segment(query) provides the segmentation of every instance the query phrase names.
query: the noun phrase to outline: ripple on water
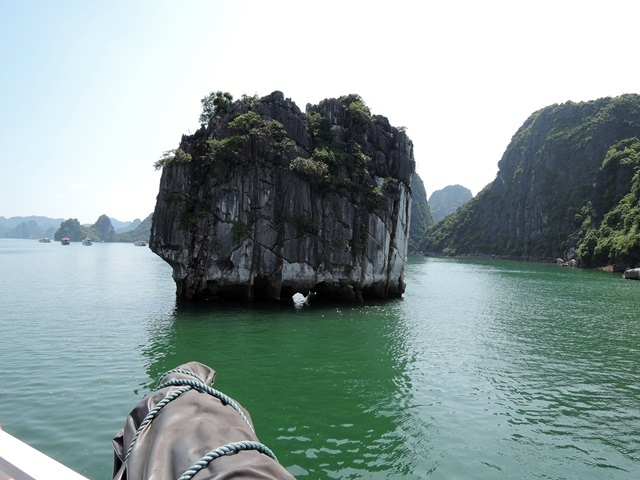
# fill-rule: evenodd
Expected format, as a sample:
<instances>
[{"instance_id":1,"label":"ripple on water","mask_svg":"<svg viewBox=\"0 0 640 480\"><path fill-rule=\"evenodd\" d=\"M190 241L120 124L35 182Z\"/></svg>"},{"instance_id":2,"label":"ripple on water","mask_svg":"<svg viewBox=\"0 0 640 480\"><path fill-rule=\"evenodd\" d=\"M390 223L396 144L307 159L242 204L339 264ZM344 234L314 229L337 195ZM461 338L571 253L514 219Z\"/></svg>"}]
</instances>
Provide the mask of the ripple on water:
<instances>
[{"instance_id":1,"label":"ripple on water","mask_svg":"<svg viewBox=\"0 0 640 480\"><path fill-rule=\"evenodd\" d=\"M291 306L176 305L170 269L145 249L98 245L91 249L53 248L48 253L3 255L0 310L6 313L0 325L0 338L8 340L0 351L0 421L9 430L91 478L108 478L111 466L111 439L137 401L155 385L159 375L185 361L198 360L217 369L216 386L250 410L259 436L297 478L594 478L631 479L640 464L640 386L637 366L640 330L637 314L638 288L610 276L543 265L506 262L415 259L407 267L407 290L403 299L355 307L314 303L299 312ZM36 270L42 282L34 284L28 276L13 273Z\"/></svg>"}]
</instances>

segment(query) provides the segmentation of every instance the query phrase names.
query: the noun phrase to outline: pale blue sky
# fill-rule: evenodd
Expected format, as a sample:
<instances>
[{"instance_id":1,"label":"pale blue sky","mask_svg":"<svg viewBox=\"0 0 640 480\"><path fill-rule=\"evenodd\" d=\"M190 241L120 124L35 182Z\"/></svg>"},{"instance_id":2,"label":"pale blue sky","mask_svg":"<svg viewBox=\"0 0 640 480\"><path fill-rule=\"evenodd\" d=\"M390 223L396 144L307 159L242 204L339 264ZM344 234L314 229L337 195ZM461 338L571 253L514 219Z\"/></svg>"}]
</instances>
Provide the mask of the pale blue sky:
<instances>
[{"instance_id":1,"label":"pale blue sky","mask_svg":"<svg viewBox=\"0 0 640 480\"><path fill-rule=\"evenodd\" d=\"M588 100L640 91L637 27L640 2L611 0L598 2L580 1L332 1L60 0L0 0L0 216L37 215L78 219L91 224L103 213L122 221L143 218L153 211L160 175L152 166L164 151L177 147L182 134L197 130L201 97L214 90L261 96L280 89L304 110L306 104L351 93L359 93L374 113L387 116L394 126L405 126L414 144L417 164L428 194L449 184L462 184L476 193L496 177L497 165L512 135L533 111L553 103Z\"/></svg>"}]
</instances>

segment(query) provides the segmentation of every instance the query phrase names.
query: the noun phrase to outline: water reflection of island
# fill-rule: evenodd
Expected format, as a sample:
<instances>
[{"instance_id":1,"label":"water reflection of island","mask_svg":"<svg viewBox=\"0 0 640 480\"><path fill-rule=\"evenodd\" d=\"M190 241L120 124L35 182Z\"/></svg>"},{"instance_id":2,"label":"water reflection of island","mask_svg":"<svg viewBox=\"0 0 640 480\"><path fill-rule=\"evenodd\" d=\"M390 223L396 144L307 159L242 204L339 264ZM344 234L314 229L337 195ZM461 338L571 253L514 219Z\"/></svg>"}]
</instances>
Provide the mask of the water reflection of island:
<instances>
[{"instance_id":1,"label":"water reflection of island","mask_svg":"<svg viewBox=\"0 0 640 480\"><path fill-rule=\"evenodd\" d=\"M184 362L196 360L211 366L218 372L215 387L241 402L250 411L261 441L274 450L281 462L295 475L339 475L359 472L365 476L373 472L397 474L408 468L407 443L423 445L426 438L406 407L411 398L411 382L406 374L403 350L403 329L394 315L395 301L359 307L330 304L299 310L288 304L251 306L234 304L177 305L170 315L154 319L148 323L149 344L144 353L148 360L147 369L150 379L157 379L166 371Z\"/></svg>"}]
</instances>

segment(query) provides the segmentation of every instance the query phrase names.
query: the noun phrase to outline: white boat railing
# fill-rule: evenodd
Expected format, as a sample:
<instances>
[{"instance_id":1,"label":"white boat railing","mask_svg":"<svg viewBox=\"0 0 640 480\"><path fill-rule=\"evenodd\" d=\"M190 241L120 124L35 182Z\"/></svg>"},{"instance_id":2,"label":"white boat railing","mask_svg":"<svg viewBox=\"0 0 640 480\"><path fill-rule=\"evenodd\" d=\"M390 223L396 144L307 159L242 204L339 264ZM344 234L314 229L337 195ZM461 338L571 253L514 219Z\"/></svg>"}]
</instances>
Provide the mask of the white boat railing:
<instances>
[{"instance_id":1,"label":"white boat railing","mask_svg":"<svg viewBox=\"0 0 640 480\"><path fill-rule=\"evenodd\" d=\"M51 480L55 479L78 480L88 480L88 479L55 460L7 433L0 428L0 479L27 480Z\"/></svg>"}]
</instances>

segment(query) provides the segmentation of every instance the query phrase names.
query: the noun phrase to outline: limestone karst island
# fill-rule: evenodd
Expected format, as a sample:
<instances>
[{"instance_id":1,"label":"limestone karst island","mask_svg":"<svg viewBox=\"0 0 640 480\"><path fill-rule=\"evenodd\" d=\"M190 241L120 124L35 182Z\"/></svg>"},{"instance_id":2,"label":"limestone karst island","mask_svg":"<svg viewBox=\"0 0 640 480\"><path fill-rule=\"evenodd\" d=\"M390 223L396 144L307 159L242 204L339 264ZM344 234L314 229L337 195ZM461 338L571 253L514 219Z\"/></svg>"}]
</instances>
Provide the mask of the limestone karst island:
<instances>
[{"instance_id":1,"label":"limestone karst island","mask_svg":"<svg viewBox=\"0 0 640 480\"><path fill-rule=\"evenodd\" d=\"M307 105L305 113L280 91L261 98L245 96L235 102L228 93L216 92L203 100L202 127L192 135L184 136L178 148L167 153L156 165L162 173L150 238L150 248L171 265L179 297L186 299L232 298L245 300L290 298L297 292L307 294L312 291L324 297L350 301L401 296L405 289L404 275L411 208L411 183L415 168L412 143L403 130L393 127L385 117L372 114L362 99L356 95L324 100L317 105Z\"/></svg>"},{"instance_id":2,"label":"limestone karst island","mask_svg":"<svg viewBox=\"0 0 640 480\"><path fill-rule=\"evenodd\" d=\"M87 238L102 242L145 242L172 267L179 297L189 299L231 298L244 300L289 298L297 292L350 301L401 296L405 288L404 269L407 253L451 256L471 256L540 261L620 272L628 279L640 279L640 95L630 94L584 102L551 105L534 112L514 135L501 158L496 178L475 196L462 185L451 185L427 195L422 181L415 171L412 143L402 128L393 128L385 117L372 114L360 96L349 95L307 106L304 113L279 91L262 98L244 96L235 102L229 93L215 92L202 99L201 128L155 163L162 174L155 212L126 231L116 231L105 214L93 225L80 225L76 218L67 220L32 217L0 218L0 235L14 238L67 237L75 243Z\"/></svg>"},{"instance_id":3,"label":"limestone karst island","mask_svg":"<svg viewBox=\"0 0 640 480\"><path fill-rule=\"evenodd\" d=\"M639 278L640 261L640 95L627 94L585 102L569 102L547 106L533 113L514 135L498 165L499 170L494 181L458 210L431 228L417 248L437 254L489 256L522 260L550 261L590 268L601 268L624 273L625 278Z\"/></svg>"}]
</instances>

